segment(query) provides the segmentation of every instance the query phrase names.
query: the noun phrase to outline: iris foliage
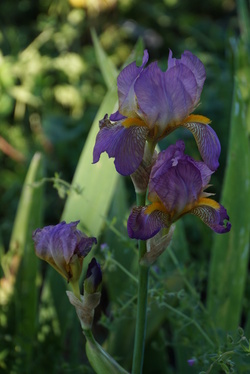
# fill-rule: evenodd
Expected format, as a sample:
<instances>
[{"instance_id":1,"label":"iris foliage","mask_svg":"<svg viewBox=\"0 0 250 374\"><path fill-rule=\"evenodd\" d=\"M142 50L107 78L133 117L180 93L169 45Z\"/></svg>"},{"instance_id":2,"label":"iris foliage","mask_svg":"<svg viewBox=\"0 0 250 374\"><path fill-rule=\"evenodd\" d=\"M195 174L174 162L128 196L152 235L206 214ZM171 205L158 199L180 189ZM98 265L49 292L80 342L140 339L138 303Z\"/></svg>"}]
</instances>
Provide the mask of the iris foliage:
<instances>
[{"instance_id":1,"label":"iris foliage","mask_svg":"<svg viewBox=\"0 0 250 374\"><path fill-rule=\"evenodd\" d=\"M51 0L36 2L25 0L18 2L3 0L0 5L1 22L0 43L0 156L1 162L0 203L0 372L7 373L49 372L54 373L93 373L84 352L84 342L75 313L66 296L67 283L53 270L36 258L32 240L33 229L64 220L68 222L80 220L81 229L90 236L98 237L95 256L101 264L103 275L102 300L96 312L93 330L97 340L126 370L131 371L136 310L137 266L137 245L127 237L126 222L135 198L129 177L123 177L116 173L113 162L103 155L98 165L92 165L92 154L99 123L106 113L113 113L117 108L116 78L121 67L135 60L140 64L145 46L150 52L150 58L159 60L160 66L165 70L169 47L178 58L184 50L190 50L201 59L206 68L207 78L201 98L200 114L209 117L221 143L220 167L211 180L218 199L227 208L232 226L230 234L220 236L213 233L195 217L188 215L177 222L172 243L150 270L148 310L144 373L224 373L250 371L250 298L248 268L250 205L249 199L250 49L249 9L246 1L182 1L174 0L106 2L106 6L87 7L87 2L74 0ZM180 138L185 141L187 154L198 160L199 153L194 140L188 131L178 129L159 143L162 149Z\"/></svg>"}]
</instances>

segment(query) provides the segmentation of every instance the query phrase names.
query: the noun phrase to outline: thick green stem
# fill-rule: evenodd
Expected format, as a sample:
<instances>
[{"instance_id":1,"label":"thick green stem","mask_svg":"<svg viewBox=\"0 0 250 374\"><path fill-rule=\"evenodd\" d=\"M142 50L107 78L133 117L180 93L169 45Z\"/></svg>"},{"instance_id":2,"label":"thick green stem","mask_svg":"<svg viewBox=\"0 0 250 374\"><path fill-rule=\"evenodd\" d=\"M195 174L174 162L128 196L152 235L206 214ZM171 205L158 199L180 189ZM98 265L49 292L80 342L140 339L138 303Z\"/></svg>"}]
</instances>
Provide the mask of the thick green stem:
<instances>
[{"instance_id":1,"label":"thick green stem","mask_svg":"<svg viewBox=\"0 0 250 374\"><path fill-rule=\"evenodd\" d=\"M132 374L138 374L142 373L144 355L145 339L146 333L147 311L148 280L149 268L145 266L140 264L140 261L146 251L146 241L139 240L139 266L138 287L137 312L136 324L135 331L135 335L134 352L133 359ZM146 194L141 194L137 193L137 205L141 206L145 205L145 198Z\"/></svg>"}]
</instances>

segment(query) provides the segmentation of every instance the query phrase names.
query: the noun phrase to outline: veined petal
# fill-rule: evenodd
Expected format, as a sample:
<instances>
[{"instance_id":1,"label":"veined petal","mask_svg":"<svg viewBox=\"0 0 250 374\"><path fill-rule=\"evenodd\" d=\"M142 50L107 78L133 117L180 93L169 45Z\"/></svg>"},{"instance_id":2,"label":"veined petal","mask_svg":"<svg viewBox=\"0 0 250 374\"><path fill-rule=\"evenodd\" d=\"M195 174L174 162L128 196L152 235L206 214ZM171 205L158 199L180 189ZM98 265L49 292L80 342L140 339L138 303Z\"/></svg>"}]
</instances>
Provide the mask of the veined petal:
<instances>
[{"instance_id":1,"label":"veined petal","mask_svg":"<svg viewBox=\"0 0 250 374\"><path fill-rule=\"evenodd\" d=\"M152 197L151 192L156 193L160 200L164 205L167 211L171 213L171 217L174 221L180 216L187 206L192 206L202 192L202 180L200 170L187 158L184 157L178 160L174 159L172 166L150 178L149 189L149 201Z\"/></svg>"},{"instance_id":2,"label":"veined petal","mask_svg":"<svg viewBox=\"0 0 250 374\"><path fill-rule=\"evenodd\" d=\"M38 229L33 232L32 237L34 241L36 254L38 257L46 261L51 265L62 275L69 281L73 279L79 279L82 267L83 258L87 256L93 244L97 242L95 237L90 238L80 231L76 229L79 221L73 222L67 224L64 221L54 226L47 226L42 229Z\"/></svg>"},{"instance_id":3,"label":"veined petal","mask_svg":"<svg viewBox=\"0 0 250 374\"><path fill-rule=\"evenodd\" d=\"M200 97L206 77L205 67L204 66L202 62L194 55L189 51L184 51L184 52L181 57L181 59L177 59L172 57L172 53L171 49L169 53L168 64L168 70L172 67L180 64L184 64L186 66L191 70L195 77L197 84L197 88L196 97L194 103L195 107L199 101Z\"/></svg>"},{"instance_id":4,"label":"veined petal","mask_svg":"<svg viewBox=\"0 0 250 374\"><path fill-rule=\"evenodd\" d=\"M131 119L128 127L124 127L121 122L114 124L102 122L100 130L97 136L93 154L93 163L98 162L102 152L107 152L109 157L114 157L116 170L122 175L130 175L137 169L143 159L144 149L148 132L148 128L144 126L133 125Z\"/></svg>"},{"instance_id":5,"label":"veined petal","mask_svg":"<svg viewBox=\"0 0 250 374\"><path fill-rule=\"evenodd\" d=\"M211 176L213 173L213 171L209 169L207 165L203 162L201 161L197 161L193 159L190 157L186 156L195 166L200 172L202 180L202 188L204 189L208 185L211 178Z\"/></svg>"},{"instance_id":6,"label":"veined petal","mask_svg":"<svg viewBox=\"0 0 250 374\"><path fill-rule=\"evenodd\" d=\"M78 239L74 231L79 221L73 222L68 224L64 221L54 226L47 226L42 229L35 230L32 236L35 243L35 247L37 256L49 262L52 258L56 265L63 263L69 263L77 245Z\"/></svg>"},{"instance_id":7,"label":"veined petal","mask_svg":"<svg viewBox=\"0 0 250 374\"><path fill-rule=\"evenodd\" d=\"M214 171L218 168L219 164L218 160L220 155L221 149L220 143L215 131L207 124L211 121L205 117L197 115L190 115L185 121L181 123L181 125L191 131L197 143L198 148L203 160L212 171Z\"/></svg>"},{"instance_id":8,"label":"veined petal","mask_svg":"<svg viewBox=\"0 0 250 374\"><path fill-rule=\"evenodd\" d=\"M149 56L147 50L145 50L144 53L142 64L140 67L136 67L136 62L133 62L124 68L120 73L117 79L118 92L119 104L119 111L122 115L127 116L135 116L136 110L136 103L134 89L134 84L136 80L140 74L143 70L148 60Z\"/></svg>"},{"instance_id":9,"label":"veined petal","mask_svg":"<svg viewBox=\"0 0 250 374\"><path fill-rule=\"evenodd\" d=\"M145 240L149 239L155 235L164 227L168 227L168 216L163 210L153 209L148 210L151 206L147 207L134 207L128 219L127 226L128 234L130 238Z\"/></svg>"},{"instance_id":10,"label":"veined petal","mask_svg":"<svg viewBox=\"0 0 250 374\"><path fill-rule=\"evenodd\" d=\"M139 109L138 113L150 127L157 126L159 131L158 137L164 132L169 125L179 123L183 120L193 111L197 93L197 83L194 75L189 68L182 64L175 66L165 72L161 71L156 62L149 65L140 75L136 81L134 87Z\"/></svg>"},{"instance_id":11,"label":"veined petal","mask_svg":"<svg viewBox=\"0 0 250 374\"><path fill-rule=\"evenodd\" d=\"M214 231L218 233L225 233L231 230L231 224L229 221L229 217L225 208L214 200L207 198L200 198L196 206L189 212L197 216L207 225ZM224 225L224 221L228 221L225 223Z\"/></svg>"}]
</instances>

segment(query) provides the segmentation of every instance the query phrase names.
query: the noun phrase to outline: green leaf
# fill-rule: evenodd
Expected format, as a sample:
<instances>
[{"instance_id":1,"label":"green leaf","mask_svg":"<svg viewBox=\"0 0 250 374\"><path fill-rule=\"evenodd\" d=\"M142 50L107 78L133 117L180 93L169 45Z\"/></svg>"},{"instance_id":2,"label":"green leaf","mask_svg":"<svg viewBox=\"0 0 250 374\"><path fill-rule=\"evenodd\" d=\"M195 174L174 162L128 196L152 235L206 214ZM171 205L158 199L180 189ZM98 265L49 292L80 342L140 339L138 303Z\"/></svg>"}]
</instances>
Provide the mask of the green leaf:
<instances>
[{"instance_id":1,"label":"green leaf","mask_svg":"<svg viewBox=\"0 0 250 374\"><path fill-rule=\"evenodd\" d=\"M249 184L250 159L249 154L249 146L247 132L247 111L249 111L249 98L244 95L246 81L248 84L248 93L250 89L248 77L249 73L249 68L247 54L240 62L238 58L244 54L245 48L240 42L236 51L236 65L237 69L234 84L234 89L231 118L231 127L229 143L227 168L225 175L224 186L222 196L222 203L226 208L228 212L232 226L231 230L228 234L218 235L215 237L212 255L209 279L208 296L208 306L216 325L221 328L228 330L236 329L240 321L244 290L246 280L249 250L250 197Z\"/></svg>"},{"instance_id":2,"label":"green leaf","mask_svg":"<svg viewBox=\"0 0 250 374\"><path fill-rule=\"evenodd\" d=\"M95 371L98 374L128 374L128 372L121 367L95 340L89 340L88 338L86 345L86 353L89 361L92 367Z\"/></svg>"},{"instance_id":3,"label":"green leaf","mask_svg":"<svg viewBox=\"0 0 250 374\"><path fill-rule=\"evenodd\" d=\"M10 243L10 250L7 256L11 256L15 264L21 264L16 268L17 273L14 296L15 300L15 304L16 326L15 326L17 341L20 346L23 360L22 364L27 371L32 363L32 352L33 348L32 343L35 339L37 323L37 312L38 290L36 279L38 274L38 259L35 254L32 236L32 232L41 225L42 207L42 188L36 188L32 187L33 183L39 180L43 177L43 164L41 154L36 153L32 160L25 180L18 207Z\"/></svg>"},{"instance_id":4,"label":"green leaf","mask_svg":"<svg viewBox=\"0 0 250 374\"><path fill-rule=\"evenodd\" d=\"M109 160L106 153L102 154L99 162L93 165L93 150L95 143L96 136L99 130L99 121L103 118L106 113L111 114L117 109L117 90L112 83L113 77L116 76L116 72L110 73L111 66L107 61L102 65L106 75L109 79L110 88L106 95L96 116L86 141L76 169L72 184L82 187L82 194L70 194L66 202L62 217L67 222L80 219L82 227L86 229L88 233L95 236L99 235L104 221L107 215L118 180L120 176L116 171L112 160ZM132 52L134 61L141 54L142 48L142 44L140 40ZM99 48L97 53L101 53ZM103 57L105 61L108 57ZM92 30L94 37L96 37Z\"/></svg>"},{"instance_id":5,"label":"green leaf","mask_svg":"<svg viewBox=\"0 0 250 374\"><path fill-rule=\"evenodd\" d=\"M94 29L91 29L91 34L97 59L97 60L105 82L108 88L112 88L115 85L117 76L118 76L118 71L112 62L107 56L100 44L96 33Z\"/></svg>"},{"instance_id":6,"label":"green leaf","mask_svg":"<svg viewBox=\"0 0 250 374\"><path fill-rule=\"evenodd\" d=\"M103 221L108 211L119 175L116 171L113 162L109 160L106 154L102 155L100 160L97 164L93 165L93 152L96 136L99 130L98 121L103 118L106 113L113 113L117 99L116 90L112 89L106 95L94 121L85 144L76 169L72 184L80 186L83 192L80 194L71 193L67 199L63 213L62 219L68 222L80 219L82 225L91 235L98 236L102 227Z\"/></svg>"}]
</instances>

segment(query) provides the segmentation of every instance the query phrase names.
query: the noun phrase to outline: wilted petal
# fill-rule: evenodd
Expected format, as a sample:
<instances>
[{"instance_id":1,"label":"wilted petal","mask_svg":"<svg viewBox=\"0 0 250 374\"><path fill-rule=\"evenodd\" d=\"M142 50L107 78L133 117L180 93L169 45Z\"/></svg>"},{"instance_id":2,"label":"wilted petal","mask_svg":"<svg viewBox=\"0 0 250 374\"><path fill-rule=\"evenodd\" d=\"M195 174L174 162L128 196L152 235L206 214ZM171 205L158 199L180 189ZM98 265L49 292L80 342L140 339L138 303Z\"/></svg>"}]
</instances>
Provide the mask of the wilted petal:
<instances>
[{"instance_id":1,"label":"wilted petal","mask_svg":"<svg viewBox=\"0 0 250 374\"><path fill-rule=\"evenodd\" d=\"M174 225L171 225L170 229L165 234L163 229L159 232L153 237L148 240L147 241L146 248L147 246L147 251L142 258L140 262L148 266L149 265L153 264L155 261L167 248L169 246L172 239L175 227Z\"/></svg>"},{"instance_id":2,"label":"wilted petal","mask_svg":"<svg viewBox=\"0 0 250 374\"><path fill-rule=\"evenodd\" d=\"M147 62L149 57L146 49L144 53L142 64L140 67L136 67L136 62L133 62L124 68L120 73L117 79L118 92L119 104L119 111L122 115L127 116L135 116L136 109L136 105L134 89L134 84L136 80L142 71Z\"/></svg>"},{"instance_id":3,"label":"wilted petal","mask_svg":"<svg viewBox=\"0 0 250 374\"><path fill-rule=\"evenodd\" d=\"M218 168L219 164L218 160L220 155L221 149L220 143L215 131L207 124L211 121L205 117L197 115L191 115L180 125L190 130L195 138L200 153L202 158L209 168L214 171Z\"/></svg>"},{"instance_id":4,"label":"wilted petal","mask_svg":"<svg viewBox=\"0 0 250 374\"><path fill-rule=\"evenodd\" d=\"M206 73L205 68L202 62L194 55L189 51L184 51L184 52L181 57L181 59L177 59L172 57L172 51L170 50L168 61L168 69L172 67L180 64L184 64L186 66L191 70L194 75L196 80L197 86L196 98L194 104L195 106L199 101L200 97L206 77Z\"/></svg>"},{"instance_id":5,"label":"wilted petal","mask_svg":"<svg viewBox=\"0 0 250 374\"><path fill-rule=\"evenodd\" d=\"M168 216L162 211L156 209L150 212L147 207L134 207L128 219L127 226L128 234L130 238L146 240L152 237L158 233L161 229L168 226Z\"/></svg>"},{"instance_id":6,"label":"wilted petal","mask_svg":"<svg viewBox=\"0 0 250 374\"><path fill-rule=\"evenodd\" d=\"M167 129L168 125L178 123L183 120L193 111L197 93L197 82L191 70L182 64L173 67L165 72L161 71L156 62L149 65L140 75L136 81L134 88L137 99L138 105L140 111L139 114L151 128L156 125L159 129L159 136Z\"/></svg>"},{"instance_id":7,"label":"wilted petal","mask_svg":"<svg viewBox=\"0 0 250 374\"><path fill-rule=\"evenodd\" d=\"M225 233L231 230L231 224L229 221L229 217L225 208L214 200L206 198L201 198L199 202L196 207L189 212L197 216L207 225L214 231L218 233ZM228 221L228 222L224 223L224 221Z\"/></svg>"},{"instance_id":8,"label":"wilted petal","mask_svg":"<svg viewBox=\"0 0 250 374\"><path fill-rule=\"evenodd\" d=\"M144 126L133 126L125 127L119 122L116 124L106 124L101 127L96 139L93 155L93 163L98 162L102 152L107 152L109 157L114 157L116 170L122 175L130 175L138 168L143 158L145 144L148 132L148 128Z\"/></svg>"},{"instance_id":9,"label":"wilted petal","mask_svg":"<svg viewBox=\"0 0 250 374\"><path fill-rule=\"evenodd\" d=\"M155 150L152 157L151 151L147 142L146 142L143 159L139 166L134 173L130 175L132 181L134 185L135 191L137 193L145 193L148 187L149 178L152 166L154 162L157 158L157 153Z\"/></svg>"}]
</instances>

